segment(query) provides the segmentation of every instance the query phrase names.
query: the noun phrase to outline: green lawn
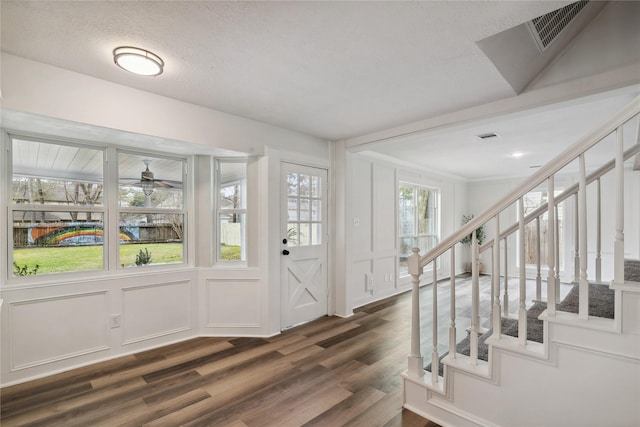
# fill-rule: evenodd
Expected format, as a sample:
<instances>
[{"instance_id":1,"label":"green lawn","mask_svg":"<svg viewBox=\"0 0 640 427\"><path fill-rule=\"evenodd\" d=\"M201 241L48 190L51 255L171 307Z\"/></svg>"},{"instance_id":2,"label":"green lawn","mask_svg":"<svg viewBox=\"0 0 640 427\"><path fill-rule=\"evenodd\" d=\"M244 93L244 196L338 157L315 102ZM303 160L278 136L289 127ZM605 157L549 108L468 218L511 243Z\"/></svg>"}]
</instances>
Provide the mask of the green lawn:
<instances>
[{"instance_id":1,"label":"green lawn","mask_svg":"<svg viewBox=\"0 0 640 427\"><path fill-rule=\"evenodd\" d=\"M221 245L221 254L220 256L222 260L228 260L237 261L241 260L241 255L240 246L235 246Z\"/></svg>"},{"instance_id":2,"label":"green lawn","mask_svg":"<svg viewBox=\"0 0 640 427\"><path fill-rule=\"evenodd\" d=\"M26 264L30 272L38 264L37 275L43 274L64 272L102 269L103 251L103 246L75 246L77 247L29 248L14 249L14 260L21 268ZM155 244L132 244L120 246L120 264L128 267L135 266L136 256L141 249L148 249L151 256L151 264L158 264L182 262L183 258L182 251L183 243L159 243Z\"/></svg>"},{"instance_id":3,"label":"green lawn","mask_svg":"<svg viewBox=\"0 0 640 427\"><path fill-rule=\"evenodd\" d=\"M13 250L14 260L21 268L27 265L27 271L31 271L38 265L37 275L74 271L97 270L102 269L103 251L103 246L76 246L74 247L48 247L22 248ZM126 267L135 266L136 256L140 250L147 249L151 256L151 264L179 263L183 261L182 251L183 243L158 243L156 244L129 244L120 246L120 264ZM240 260L241 254L239 246L231 246L221 245L221 260Z\"/></svg>"}]
</instances>

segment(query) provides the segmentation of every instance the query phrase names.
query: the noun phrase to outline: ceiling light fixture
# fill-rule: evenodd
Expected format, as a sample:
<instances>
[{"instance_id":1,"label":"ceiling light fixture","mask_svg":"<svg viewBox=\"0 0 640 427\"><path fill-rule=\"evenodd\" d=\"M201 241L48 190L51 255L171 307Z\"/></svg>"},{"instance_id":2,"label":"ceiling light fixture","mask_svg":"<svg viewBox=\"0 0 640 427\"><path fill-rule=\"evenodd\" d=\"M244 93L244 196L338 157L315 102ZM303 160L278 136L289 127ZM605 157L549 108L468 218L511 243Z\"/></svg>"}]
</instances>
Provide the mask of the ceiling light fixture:
<instances>
[{"instance_id":1,"label":"ceiling light fixture","mask_svg":"<svg viewBox=\"0 0 640 427\"><path fill-rule=\"evenodd\" d=\"M116 47L113 52L115 64L125 70L139 75L148 76L155 76L159 75L163 72L164 62L160 57L147 50L128 46Z\"/></svg>"},{"instance_id":2,"label":"ceiling light fixture","mask_svg":"<svg viewBox=\"0 0 640 427\"><path fill-rule=\"evenodd\" d=\"M515 152L511 154L512 157L517 158L524 156L524 153L522 152Z\"/></svg>"}]
</instances>

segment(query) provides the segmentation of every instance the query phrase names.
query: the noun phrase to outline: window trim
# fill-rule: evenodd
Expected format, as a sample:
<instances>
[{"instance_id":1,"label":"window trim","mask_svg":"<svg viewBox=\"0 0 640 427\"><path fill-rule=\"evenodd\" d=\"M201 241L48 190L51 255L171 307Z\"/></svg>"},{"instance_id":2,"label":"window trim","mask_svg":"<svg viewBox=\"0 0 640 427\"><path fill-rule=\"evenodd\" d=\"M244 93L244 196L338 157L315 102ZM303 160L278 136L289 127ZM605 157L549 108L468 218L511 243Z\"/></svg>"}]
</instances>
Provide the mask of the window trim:
<instances>
[{"instance_id":1,"label":"window trim","mask_svg":"<svg viewBox=\"0 0 640 427\"><path fill-rule=\"evenodd\" d=\"M403 273L400 263L400 240L410 238L414 240L420 238L435 238L436 241L434 246L440 242L441 238L441 189L437 187L426 185L404 180L398 180L397 188L398 194L398 220L397 229L398 255L398 278L405 278L409 276L409 272ZM419 234L417 192L421 189L435 193L435 222L436 234ZM414 225L414 234L408 235L402 233L402 216L400 210L400 187L412 187L416 202L413 207ZM438 257L437 263L439 267L440 260ZM429 270L432 266L430 265L425 269Z\"/></svg>"},{"instance_id":2,"label":"window trim","mask_svg":"<svg viewBox=\"0 0 640 427\"><path fill-rule=\"evenodd\" d=\"M0 155L0 161L6 166L4 174L5 184L0 186L0 195L7 208L0 214L0 218L4 223L7 236L0 252L7 261L0 270L0 274L4 279L3 289L17 288L22 289L34 286L63 284L81 277L93 279L119 276L126 272L130 274L141 273L139 269L121 268L119 264L119 212L140 212L140 208L144 213L155 214L170 214L175 213L183 215L182 262L141 266L145 269L164 270L190 267L189 248L191 232L190 227L192 211L192 202L189 196L189 188L188 173L191 157L153 151L132 150L125 146L118 146L68 138L60 138L53 136L43 136L2 129L2 139L3 149ZM13 216L15 211L26 211L93 212L102 214L103 234L103 255L102 270L81 270L56 273L46 273L29 276L13 276L14 251ZM14 139L102 151L102 182L103 188L102 205L98 206L77 205L33 204L13 203L12 194L14 171L13 157ZM182 165L182 209L120 207L118 196L119 187L118 166L118 156L121 152L131 154L179 161Z\"/></svg>"},{"instance_id":3,"label":"window trim","mask_svg":"<svg viewBox=\"0 0 640 427\"><path fill-rule=\"evenodd\" d=\"M214 216L215 225L213 228L215 231L212 259L212 264L220 266L247 267L249 262L247 249L248 241L248 237L247 228L249 220L248 209L248 158L234 158L220 157L213 159L214 165ZM237 214L244 215L244 222L241 230L241 255L240 260L225 260L221 258L221 238L222 234L220 217L224 214L229 215ZM220 192L222 188L227 187L236 183L240 183L240 190L243 208L222 208L220 201ZM244 164L244 185L242 185L243 179L230 181L223 187L221 177L221 164L225 163L230 164Z\"/></svg>"}]
</instances>

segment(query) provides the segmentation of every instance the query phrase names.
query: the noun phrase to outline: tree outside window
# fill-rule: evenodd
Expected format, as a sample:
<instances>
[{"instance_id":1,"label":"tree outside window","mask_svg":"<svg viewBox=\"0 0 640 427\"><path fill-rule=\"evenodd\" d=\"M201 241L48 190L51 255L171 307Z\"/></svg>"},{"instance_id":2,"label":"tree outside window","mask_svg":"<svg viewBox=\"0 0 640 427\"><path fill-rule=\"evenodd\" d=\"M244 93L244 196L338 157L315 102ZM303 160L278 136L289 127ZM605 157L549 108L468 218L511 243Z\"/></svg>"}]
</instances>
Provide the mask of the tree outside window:
<instances>
[{"instance_id":1,"label":"tree outside window","mask_svg":"<svg viewBox=\"0 0 640 427\"><path fill-rule=\"evenodd\" d=\"M400 183L399 190L399 265L400 275L408 274L407 260L414 247L419 247L422 255L434 247L439 242L438 191L435 189L408 183Z\"/></svg>"}]
</instances>

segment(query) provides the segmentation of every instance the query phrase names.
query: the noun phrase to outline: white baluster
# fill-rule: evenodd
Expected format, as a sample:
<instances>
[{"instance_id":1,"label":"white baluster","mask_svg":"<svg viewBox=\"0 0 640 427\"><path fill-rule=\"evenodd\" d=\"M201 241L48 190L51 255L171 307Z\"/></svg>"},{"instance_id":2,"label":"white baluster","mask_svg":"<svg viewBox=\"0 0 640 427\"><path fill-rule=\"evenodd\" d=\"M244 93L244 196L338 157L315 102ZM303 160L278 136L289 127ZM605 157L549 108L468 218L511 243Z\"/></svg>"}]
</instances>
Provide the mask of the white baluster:
<instances>
[{"instance_id":1,"label":"white baluster","mask_svg":"<svg viewBox=\"0 0 640 427\"><path fill-rule=\"evenodd\" d=\"M541 265L541 239L540 220L540 216L536 216L536 261L537 259L536 266L537 270L536 277L536 300L541 302L542 298L542 288Z\"/></svg>"},{"instance_id":2,"label":"white baluster","mask_svg":"<svg viewBox=\"0 0 640 427\"><path fill-rule=\"evenodd\" d=\"M617 284L624 284L624 171L623 166L624 162L623 151L623 134L621 125L616 131L617 138L616 143L615 168L616 204L616 219L615 223L616 229L614 245L614 278L613 282Z\"/></svg>"},{"instance_id":3,"label":"white baluster","mask_svg":"<svg viewBox=\"0 0 640 427\"><path fill-rule=\"evenodd\" d=\"M500 257L499 259L500 251L500 227L499 214L495 216L495 229L493 251L493 269L492 273L494 294L493 309L493 335L500 339L501 333L501 320L500 297Z\"/></svg>"},{"instance_id":4,"label":"white baluster","mask_svg":"<svg viewBox=\"0 0 640 427\"><path fill-rule=\"evenodd\" d=\"M470 343L470 363L473 365L477 365L478 355L478 337L480 324L479 309L479 282L478 259L479 255L478 250L478 243L475 229L472 234L472 313L471 320Z\"/></svg>"},{"instance_id":5,"label":"white baluster","mask_svg":"<svg viewBox=\"0 0 640 427\"><path fill-rule=\"evenodd\" d=\"M555 263L556 267L555 276L555 290L556 302L560 302L560 279L559 275L560 265L560 237L559 222L560 224L559 215L559 207L557 204L555 207L554 234L555 232Z\"/></svg>"},{"instance_id":6,"label":"white baluster","mask_svg":"<svg viewBox=\"0 0 640 427\"><path fill-rule=\"evenodd\" d=\"M596 279L597 284L602 282L601 267L601 179L597 178L596 182L597 194L596 224L596 259L595 261Z\"/></svg>"},{"instance_id":7,"label":"white baluster","mask_svg":"<svg viewBox=\"0 0 640 427\"><path fill-rule=\"evenodd\" d=\"M580 244L579 221L579 196L577 192L575 195L575 220L574 243L575 247L574 268L574 276L573 280L575 284L579 282L580 268Z\"/></svg>"},{"instance_id":8,"label":"white baluster","mask_svg":"<svg viewBox=\"0 0 640 427\"><path fill-rule=\"evenodd\" d=\"M547 237L547 261L548 265L547 286L547 313L554 317L555 313L556 298L555 293L555 278L554 263L555 259L554 254L555 245L554 240L554 228L553 224L555 209L555 197L554 192L555 190L554 179L553 175L548 178L548 214Z\"/></svg>"},{"instance_id":9,"label":"white baluster","mask_svg":"<svg viewBox=\"0 0 640 427\"><path fill-rule=\"evenodd\" d=\"M509 296L508 291L508 254L507 239L505 236L504 243L504 284L503 307L503 312L505 317L508 317L509 313L508 304L508 300Z\"/></svg>"},{"instance_id":10,"label":"white baluster","mask_svg":"<svg viewBox=\"0 0 640 427\"><path fill-rule=\"evenodd\" d=\"M437 257L433 262L432 304L432 333L433 337L432 341L431 372L432 383L436 384L439 380L439 358L437 346L438 346L438 314L437 291Z\"/></svg>"},{"instance_id":11,"label":"white baluster","mask_svg":"<svg viewBox=\"0 0 640 427\"><path fill-rule=\"evenodd\" d=\"M424 376L424 366L423 359L420 348L420 308L419 287L420 277L423 273L423 269L420 264L419 248L413 248L412 253L408 259L408 267L412 277L412 294L411 339L411 352L408 361L408 374L415 377L420 377Z\"/></svg>"},{"instance_id":12,"label":"white baluster","mask_svg":"<svg viewBox=\"0 0 640 427\"><path fill-rule=\"evenodd\" d=\"M450 284L450 317L449 340L449 354L451 358L455 359L457 355L456 344L457 344L456 331L456 305L455 288L456 284L455 269L456 262L455 251L455 245L450 248L450 263L451 267Z\"/></svg>"},{"instance_id":13,"label":"white baluster","mask_svg":"<svg viewBox=\"0 0 640 427\"><path fill-rule=\"evenodd\" d=\"M526 345L527 339L527 322L526 297L526 282L525 249L525 233L524 210L524 198L520 197L519 202L520 206L519 213L519 239L520 243L519 258L519 274L520 278L519 287L519 305L518 328L518 340L521 345Z\"/></svg>"},{"instance_id":14,"label":"white baluster","mask_svg":"<svg viewBox=\"0 0 640 427\"><path fill-rule=\"evenodd\" d=\"M580 260L579 293L579 318L584 319L588 319L589 314L588 309L589 289L587 277L587 215L586 192L586 177L585 158L583 153L579 157L579 187L578 191L579 205L579 218Z\"/></svg>"}]
</instances>

